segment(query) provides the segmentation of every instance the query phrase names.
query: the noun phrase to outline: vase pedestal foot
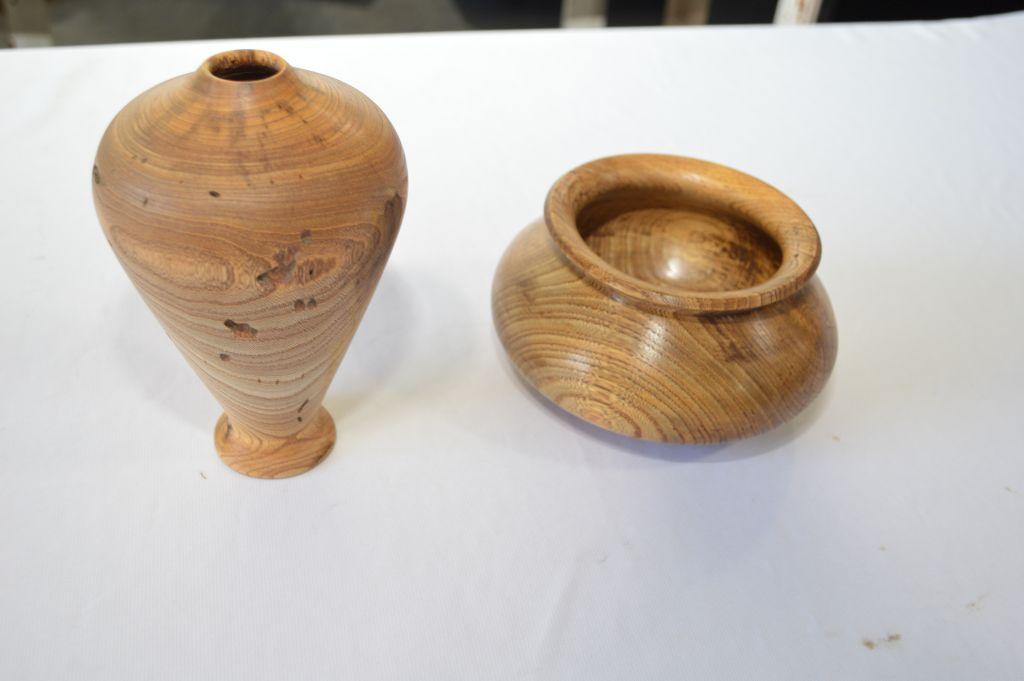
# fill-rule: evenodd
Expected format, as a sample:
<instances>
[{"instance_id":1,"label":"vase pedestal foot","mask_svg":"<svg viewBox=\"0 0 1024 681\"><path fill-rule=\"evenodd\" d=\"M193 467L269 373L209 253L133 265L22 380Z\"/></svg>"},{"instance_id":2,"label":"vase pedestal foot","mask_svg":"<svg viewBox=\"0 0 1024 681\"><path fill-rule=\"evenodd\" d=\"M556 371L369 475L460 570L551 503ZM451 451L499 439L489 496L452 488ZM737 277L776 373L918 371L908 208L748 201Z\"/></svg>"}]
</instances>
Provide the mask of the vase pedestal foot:
<instances>
[{"instance_id":1,"label":"vase pedestal foot","mask_svg":"<svg viewBox=\"0 0 1024 681\"><path fill-rule=\"evenodd\" d=\"M222 414L215 428L215 445L218 453L224 463L237 472L252 477L271 479L291 477L305 472L313 468L329 454L335 442L336 431L333 419L327 410L320 406L304 429L289 437L279 437L255 434L232 427L226 414Z\"/></svg>"}]
</instances>

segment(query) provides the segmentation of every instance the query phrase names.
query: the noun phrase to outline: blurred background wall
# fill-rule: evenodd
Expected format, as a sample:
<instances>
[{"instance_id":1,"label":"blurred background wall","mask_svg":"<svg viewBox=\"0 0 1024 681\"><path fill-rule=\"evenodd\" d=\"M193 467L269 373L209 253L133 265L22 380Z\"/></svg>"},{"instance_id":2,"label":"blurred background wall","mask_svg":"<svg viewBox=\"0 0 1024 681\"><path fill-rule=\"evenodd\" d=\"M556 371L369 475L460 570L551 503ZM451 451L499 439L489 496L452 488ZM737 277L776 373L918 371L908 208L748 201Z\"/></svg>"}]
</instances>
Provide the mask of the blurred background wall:
<instances>
[{"instance_id":1,"label":"blurred background wall","mask_svg":"<svg viewBox=\"0 0 1024 681\"><path fill-rule=\"evenodd\" d=\"M671 24L809 23L819 21L877 21L963 17L1024 10L1024 0L471 0L0 0L0 46L68 45L213 38L532 28L623 26L645 26Z\"/></svg>"}]
</instances>

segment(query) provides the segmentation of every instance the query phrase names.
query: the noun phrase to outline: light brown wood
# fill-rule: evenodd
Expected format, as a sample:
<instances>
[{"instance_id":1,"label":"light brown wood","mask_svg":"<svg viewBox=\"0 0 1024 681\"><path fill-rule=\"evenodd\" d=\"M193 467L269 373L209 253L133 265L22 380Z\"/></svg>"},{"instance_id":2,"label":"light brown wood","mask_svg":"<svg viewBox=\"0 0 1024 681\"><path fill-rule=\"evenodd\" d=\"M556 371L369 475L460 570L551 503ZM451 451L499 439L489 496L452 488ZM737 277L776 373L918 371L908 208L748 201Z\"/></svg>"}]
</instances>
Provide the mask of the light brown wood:
<instances>
[{"instance_id":1,"label":"light brown wood","mask_svg":"<svg viewBox=\"0 0 1024 681\"><path fill-rule=\"evenodd\" d=\"M218 420L215 430L215 441L217 450L226 464L235 470L253 477L266 478L285 478L300 474L316 466L331 450L335 441L336 433L334 422L330 414L321 406L316 411L309 414L308 423L301 431L286 437L278 437L262 435L252 430L239 430L232 426L226 413Z\"/></svg>"},{"instance_id":2,"label":"light brown wood","mask_svg":"<svg viewBox=\"0 0 1024 681\"><path fill-rule=\"evenodd\" d=\"M334 442L334 427L320 403L369 302L399 230L407 189L406 164L399 139L384 114L364 95L342 82L289 66L275 54L242 49L210 57L196 72L172 79L138 96L115 117L101 141L93 171L94 200L106 237L130 278L179 349L226 411L214 439L224 462L242 473L258 477L282 477L307 470L323 458Z\"/></svg>"},{"instance_id":3,"label":"light brown wood","mask_svg":"<svg viewBox=\"0 0 1024 681\"><path fill-rule=\"evenodd\" d=\"M827 295L814 273L820 259L820 242L814 225L798 206L779 191L741 172L696 159L658 155L630 155L601 159L572 170L554 185L545 204L545 219L531 224L516 237L498 265L492 292L493 313L499 337L521 375L541 393L574 415L611 431L638 438L678 443L711 443L755 435L794 417L820 392L830 373L838 350L835 322Z\"/></svg>"}]
</instances>

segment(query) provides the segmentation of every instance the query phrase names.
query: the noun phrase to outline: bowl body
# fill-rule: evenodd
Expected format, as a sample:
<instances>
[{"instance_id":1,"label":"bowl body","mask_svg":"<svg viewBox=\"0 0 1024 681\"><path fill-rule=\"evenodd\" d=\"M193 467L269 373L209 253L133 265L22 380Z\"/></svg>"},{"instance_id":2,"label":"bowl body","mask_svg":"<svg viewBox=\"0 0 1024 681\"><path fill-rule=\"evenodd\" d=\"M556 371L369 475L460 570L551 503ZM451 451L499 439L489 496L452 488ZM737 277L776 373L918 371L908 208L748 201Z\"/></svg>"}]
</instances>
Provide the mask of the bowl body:
<instances>
[{"instance_id":1,"label":"bowl body","mask_svg":"<svg viewBox=\"0 0 1024 681\"><path fill-rule=\"evenodd\" d=\"M544 396L571 413L602 428L628 436L664 442L711 443L756 435L794 417L820 392L832 370L837 350L836 322L825 290L813 272L818 262L817 236L805 215L780 193L755 179L713 164L676 157L640 155L603 159L578 169L558 182L548 200L546 220L530 224L511 242L496 271L492 293L493 318L501 341L520 374ZM552 215L568 203L577 242L570 243L552 227ZM729 180L715 189L715 200L692 195L691 183L712 183L716 174ZM785 265L802 247L803 264L787 271ZM764 214L772 202L787 201L786 211ZM763 220L777 220L783 232L763 229ZM765 195L737 194L748 184ZM764 202L748 211L742 207L753 198ZM670 178L648 176L651 167ZM678 190L671 183L676 176L684 189Z\"/></svg>"}]
</instances>

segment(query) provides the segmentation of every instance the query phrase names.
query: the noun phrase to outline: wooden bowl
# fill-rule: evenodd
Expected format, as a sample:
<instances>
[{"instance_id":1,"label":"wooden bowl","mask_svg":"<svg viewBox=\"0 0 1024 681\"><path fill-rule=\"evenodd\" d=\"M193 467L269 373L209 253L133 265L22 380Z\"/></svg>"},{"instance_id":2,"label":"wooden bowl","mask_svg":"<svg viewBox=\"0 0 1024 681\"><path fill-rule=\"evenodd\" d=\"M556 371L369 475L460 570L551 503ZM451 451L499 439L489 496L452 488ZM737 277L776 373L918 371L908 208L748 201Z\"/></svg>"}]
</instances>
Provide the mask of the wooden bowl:
<instances>
[{"instance_id":1,"label":"wooden bowl","mask_svg":"<svg viewBox=\"0 0 1024 681\"><path fill-rule=\"evenodd\" d=\"M610 431L647 440L682 443L713 443L760 434L795 416L819 393L831 372L838 348L835 321L826 292L814 274L820 259L820 241L813 223L793 201L772 187L748 175L720 165L683 157L644 154L609 157L586 164L561 177L548 193L543 220L527 226L512 242L497 268L491 295L497 333L520 374L539 392L570 413Z\"/></svg>"}]
</instances>

